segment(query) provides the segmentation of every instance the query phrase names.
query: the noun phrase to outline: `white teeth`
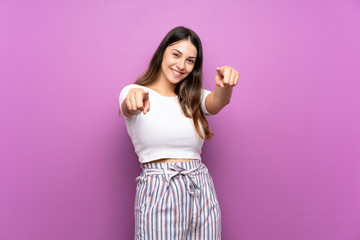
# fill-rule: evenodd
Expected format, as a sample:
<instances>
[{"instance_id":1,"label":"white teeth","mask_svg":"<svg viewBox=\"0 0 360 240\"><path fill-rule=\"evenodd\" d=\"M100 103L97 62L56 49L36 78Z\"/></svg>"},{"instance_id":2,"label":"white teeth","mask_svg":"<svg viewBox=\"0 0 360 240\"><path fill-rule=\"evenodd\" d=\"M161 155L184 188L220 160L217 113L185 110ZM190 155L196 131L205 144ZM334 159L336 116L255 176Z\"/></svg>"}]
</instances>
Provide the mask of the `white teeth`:
<instances>
[{"instance_id":1,"label":"white teeth","mask_svg":"<svg viewBox=\"0 0 360 240\"><path fill-rule=\"evenodd\" d=\"M178 71L177 71L173 69L172 68L173 72L174 72L179 75L183 73Z\"/></svg>"}]
</instances>

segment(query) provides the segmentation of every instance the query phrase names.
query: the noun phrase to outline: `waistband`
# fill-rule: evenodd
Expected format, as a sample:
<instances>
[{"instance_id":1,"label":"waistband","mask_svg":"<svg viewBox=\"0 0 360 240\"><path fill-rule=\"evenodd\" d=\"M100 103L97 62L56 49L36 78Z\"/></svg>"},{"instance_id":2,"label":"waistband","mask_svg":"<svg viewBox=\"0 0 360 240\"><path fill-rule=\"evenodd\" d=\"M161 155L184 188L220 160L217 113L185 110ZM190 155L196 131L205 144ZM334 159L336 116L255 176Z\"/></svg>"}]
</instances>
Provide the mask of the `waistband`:
<instances>
[{"instance_id":1,"label":"waistband","mask_svg":"<svg viewBox=\"0 0 360 240\"><path fill-rule=\"evenodd\" d=\"M182 168L187 169L192 169L200 167L202 165L201 160L202 159L198 159L196 160L181 162L175 162L157 163L145 163L141 164L141 168L144 169L168 169L166 170L172 169L172 167L176 165Z\"/></svg>"},{"instance_id":2,"label":"waistband","mask_svg":"<svg viewBox=\"0 0 360 240\"><path fill-rule=\"evenodd\" d=\"M178 175L182 175L190 177L200 174L204 173L208 173L207 167L202 163L200 159L196 160L181 162L177 162L155 163L149 163L141 164L142 172L140 176L135 180L137 181L151 175L164 175L167 182L171 181L171 178Z\"/></svg>"}]
</instances>

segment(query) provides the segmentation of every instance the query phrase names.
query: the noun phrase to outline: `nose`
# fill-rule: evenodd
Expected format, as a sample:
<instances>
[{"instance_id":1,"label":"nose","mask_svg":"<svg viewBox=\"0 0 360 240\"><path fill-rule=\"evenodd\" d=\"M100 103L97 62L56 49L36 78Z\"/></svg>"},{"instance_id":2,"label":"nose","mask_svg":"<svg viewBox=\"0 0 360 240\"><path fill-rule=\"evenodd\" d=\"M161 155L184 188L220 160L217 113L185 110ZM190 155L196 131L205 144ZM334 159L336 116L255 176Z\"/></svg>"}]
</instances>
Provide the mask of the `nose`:
<instances>
[{"instance_id":1,"label":"nose","mask_svg":"<svg viewBox=\"0 0 360 240\"><path fill-rule=\"evenodd\" d=\"M185 66L185 60L180 59L178 62L177 66L179 69L180 70L184 70Z\"/></svg>"}]
</instances>

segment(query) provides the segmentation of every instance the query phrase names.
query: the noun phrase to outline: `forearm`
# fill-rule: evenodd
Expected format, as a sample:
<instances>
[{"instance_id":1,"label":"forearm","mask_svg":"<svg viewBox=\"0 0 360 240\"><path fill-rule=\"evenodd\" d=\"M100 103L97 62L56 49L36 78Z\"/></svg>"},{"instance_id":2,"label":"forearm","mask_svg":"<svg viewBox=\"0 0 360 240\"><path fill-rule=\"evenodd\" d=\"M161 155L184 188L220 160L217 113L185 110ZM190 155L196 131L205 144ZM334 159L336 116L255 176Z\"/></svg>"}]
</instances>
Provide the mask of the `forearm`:
<instances>
[{"instance_id":1,"label":"forearm","mask_svg":"<svg viewBox=\"0 0 360 240\"><path fill-rule=\"evenodd\" d=\"M207 110L212 114L216 114L222 110L230 101L232 93L232 87L227 85L226 84L223 88L216 85L215 90L207 97L205 102Z\"/></svg>"},{"instance_id":2,"label":"forearm","mask_svg":"<svg viewBox=\"0 0 360 240\"><path fill-rule=\"evenodd\" d=\"M225 85L223 88L216 85L215 87L214 100L215 105L219 107L220 108L222 108L227 105L230 101L232 94L233 87L229 86L230 85Z\"/></svg>"}]
</instances>

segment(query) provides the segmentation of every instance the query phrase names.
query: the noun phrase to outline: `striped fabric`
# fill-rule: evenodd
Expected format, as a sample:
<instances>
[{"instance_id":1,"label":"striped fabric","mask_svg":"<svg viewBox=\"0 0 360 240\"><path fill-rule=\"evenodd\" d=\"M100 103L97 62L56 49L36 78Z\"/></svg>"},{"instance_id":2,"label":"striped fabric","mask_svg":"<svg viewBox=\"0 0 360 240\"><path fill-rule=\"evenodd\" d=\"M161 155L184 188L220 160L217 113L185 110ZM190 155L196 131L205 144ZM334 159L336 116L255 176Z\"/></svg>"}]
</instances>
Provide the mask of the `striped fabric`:
<instances>
[{"instance_id":1,"label":"striped fabric","mask_svg":"<svg viewBox=\"0 0 360 240\"><path fill-rule=\"evenodd\" d=\"M135 240L217 240L221 239L221 214L219 205L212 180L205 165L199 160L171 163L145 163L141 165L143 170L140 176L136 178L137 184L135 203Z\"/></svg>"}]
</instances>

